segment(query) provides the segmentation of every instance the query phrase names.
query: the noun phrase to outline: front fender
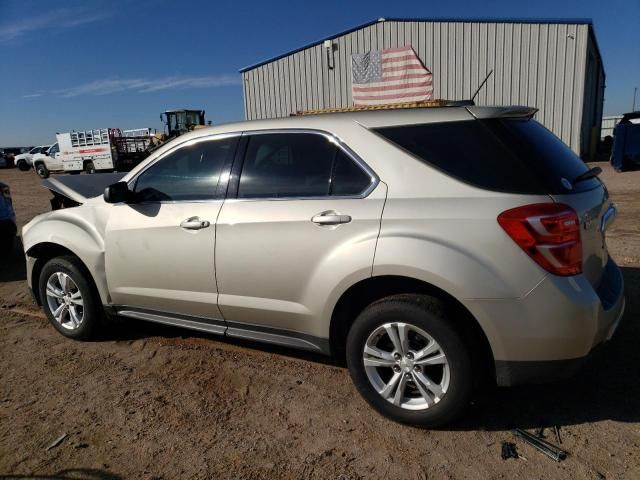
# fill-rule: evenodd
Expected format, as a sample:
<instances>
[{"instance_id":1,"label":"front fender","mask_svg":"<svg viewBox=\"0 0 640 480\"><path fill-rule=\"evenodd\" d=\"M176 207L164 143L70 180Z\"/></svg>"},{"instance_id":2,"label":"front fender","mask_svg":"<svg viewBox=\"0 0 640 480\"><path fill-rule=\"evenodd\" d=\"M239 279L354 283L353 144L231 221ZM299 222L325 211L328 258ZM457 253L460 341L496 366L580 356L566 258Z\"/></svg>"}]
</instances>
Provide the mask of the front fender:
<instances>
[{"instance_id":1,"label":"front fender","mask_svg":"<svg viewBox=\"0 0 640 480\"><path fill-rule=\"evenodd\" d=\"M33 259L41 255L39 248L46 250L47 246L56 245L64 248L70 251L80 259L89 271L93 279L103 303L109 303L109 297L105 273L104 260L104 231L101 227L104 222L97 221L94 209L80 207L52 212L35 218L23 228L22 237L27 260L29 283L33 289L31 274L35 263Z\"/></svg>"}]
</instances>

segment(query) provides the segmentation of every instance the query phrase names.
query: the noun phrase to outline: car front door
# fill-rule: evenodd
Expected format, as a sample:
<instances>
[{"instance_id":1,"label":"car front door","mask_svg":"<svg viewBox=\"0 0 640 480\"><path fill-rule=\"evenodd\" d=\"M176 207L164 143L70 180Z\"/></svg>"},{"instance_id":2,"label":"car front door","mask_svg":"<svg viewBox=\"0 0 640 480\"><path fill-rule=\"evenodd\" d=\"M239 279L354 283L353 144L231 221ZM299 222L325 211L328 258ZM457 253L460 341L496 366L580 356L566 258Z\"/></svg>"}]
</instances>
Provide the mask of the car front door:
<instances>
[{"instance_id":1,"label":"car front door","mask_svg":"<svg viewBox=\"0 0 640 480\"><path fill-rule=\"evenodd\" d=\"M219 306L228 326L226 334L312 348L305 339L327 336L326 311L331 295L348 277L350 282L370 276L386 191L386 187L364 163L332 136L321 131L285 131L245 134L240 149L244 151L241 173L235 167L228 197L221 210L216 227L216 269L219 291ZM296 337L292 342L284 339L289 335Z\"/></svg>"},{"instance_id":2,"label":"car front door","mask_svg":"<svg viewBox=\"0 0 640 480\"><path fill-rule=\"evenodd\" d=\"M153 320L160 321L164 318L181 318L185 321L205 321L211 325L210 331L224 331L224 323L217 305L217 290L214 266L215 238L215 222L222 204L231 165L239 136L214 136L192 140L177 146L163 155L129 182L129 187L134 191L135 203L112 204L105 236L105 256L107 280L112 301L123 315L143 318L151 314Z\"/></svg>"},{"instance_id":3,"label":"car front door","mask_svg":"<svg viewBox=\"0 0 640 480\"><path fill-rule=\"evenodd\" d=\"M45 159L45 163L48 170L53 171L59 171L63 169L63 164L62 155L59 148L59 143L55 143L49 150Z\"/></svg>"}]
</instances>

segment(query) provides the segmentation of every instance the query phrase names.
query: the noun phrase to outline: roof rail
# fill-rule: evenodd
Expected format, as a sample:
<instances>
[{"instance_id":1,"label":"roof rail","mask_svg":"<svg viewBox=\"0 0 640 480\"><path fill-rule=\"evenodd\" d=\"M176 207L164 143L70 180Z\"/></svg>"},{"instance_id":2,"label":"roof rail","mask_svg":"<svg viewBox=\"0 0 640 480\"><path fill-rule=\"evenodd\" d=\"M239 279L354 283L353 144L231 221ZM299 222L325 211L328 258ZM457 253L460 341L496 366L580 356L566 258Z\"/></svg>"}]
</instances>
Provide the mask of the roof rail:
<instances>
[{"instance_id":1,"label":"roof rail","mask_svg":"<svg viewBox=\"0 0 640 480\"><path fill-rule=\"evenodd\" d=\"M449 100L437 99L428 101L416 102L408 102L388 104L360 106L356 106L340 108L330 108L300 111L291 114L290 116L301 116L334 113L339 113L382 110L420 108L437 107L450 107L471 106L475 105L473 101L467 100L459 100L455 101Z\"/></svg>"}]
</instances>

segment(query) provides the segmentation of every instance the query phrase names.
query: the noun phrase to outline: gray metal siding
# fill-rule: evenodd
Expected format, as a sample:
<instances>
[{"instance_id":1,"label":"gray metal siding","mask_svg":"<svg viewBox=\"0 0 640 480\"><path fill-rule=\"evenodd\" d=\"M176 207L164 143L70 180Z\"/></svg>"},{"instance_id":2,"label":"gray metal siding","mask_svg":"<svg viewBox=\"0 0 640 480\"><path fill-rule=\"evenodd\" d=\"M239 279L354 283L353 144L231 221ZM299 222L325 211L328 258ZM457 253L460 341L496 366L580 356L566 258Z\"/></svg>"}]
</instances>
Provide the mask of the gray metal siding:
<instances>
[{"instance_id":1,"label":"gray metal siding","mask_svg":"<svg viewBox=\"0 0 640 480\"><path fill-rule=\"evenodd\" d=\"M594 102L593 95L585 95L587 51L595 52L587 24L554 24L479 22L386 21L376 23L332 39L334 68L329 68L328 53L323 44L317 44L274 61L243 72L246 118L253 119L280 117L304 110L352 106L351 89L351 53L410 45L433 73L435 99L468 99L488 72L493 69L493 74L476 99L476 104L521 104L540 108L536 118L580 154L589 145L589 128L583 120L583 101ZM603 78L591 78L590 82L604 81L601 60L596 54L597 63L596 74Z\"/></svg>"}]
</instances>

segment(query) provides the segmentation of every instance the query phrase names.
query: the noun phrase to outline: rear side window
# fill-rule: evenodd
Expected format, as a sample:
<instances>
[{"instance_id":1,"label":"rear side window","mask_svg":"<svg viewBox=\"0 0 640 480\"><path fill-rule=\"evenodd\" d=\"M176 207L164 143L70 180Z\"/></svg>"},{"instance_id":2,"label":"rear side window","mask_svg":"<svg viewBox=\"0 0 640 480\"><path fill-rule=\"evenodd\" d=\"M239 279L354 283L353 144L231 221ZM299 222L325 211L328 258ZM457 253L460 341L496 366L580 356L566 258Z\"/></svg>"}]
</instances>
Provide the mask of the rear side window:
<instances>
[{"instance_id":1,"label":"rear side window","mask_svg":"<svg viewBox=\"0 0 640 480\"><path fill-rule=\"evenodd\" d=\"M381 135L425 162L458 179L481 188L512 193L543 194L564 194L574 191L585 191L601 185L598 179L592 179L576 183L572 189L567 189L562 179L571 181L589 168L560 140L548 130L533 119L490 119L381 128L376 130Z\"/></svg>"},{"instance_id":2,"label":"rear side window","mask_svg":"<svg viewBox=\"0 0 640 480\"><path fill-rule=\"evenodd\" d=\"M371 177L335 144L322 135L311 133L269 133L253 135L249 139L238 187L238 198L299 198L332 196L355 196L361 194L371 183Z\"/></svg>"},{"instance_id":3,"label":"rear side window","mask_svg":"<svg viewBox=\"0 0 640 480\"><path fill-rule=\"evenodd\" d=\"M372 181L370 175L368 174L341 150L337 149L333 170L333 174L331 183L330 194L334 196L350 196L359 194L369 187Z\"/></svg>"}]
</instances>

